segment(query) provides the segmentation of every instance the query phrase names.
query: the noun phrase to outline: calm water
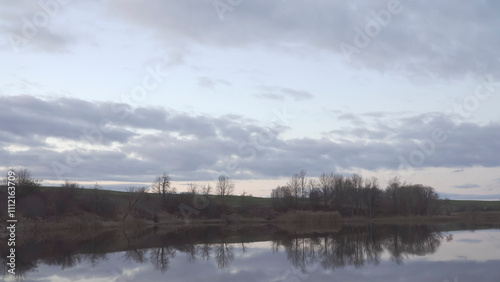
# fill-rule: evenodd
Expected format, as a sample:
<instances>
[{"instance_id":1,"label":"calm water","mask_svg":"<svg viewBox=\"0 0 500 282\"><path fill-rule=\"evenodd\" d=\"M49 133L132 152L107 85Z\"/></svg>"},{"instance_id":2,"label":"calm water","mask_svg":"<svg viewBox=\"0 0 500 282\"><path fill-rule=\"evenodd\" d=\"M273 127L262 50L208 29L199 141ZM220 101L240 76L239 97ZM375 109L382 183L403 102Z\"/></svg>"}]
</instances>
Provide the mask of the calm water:
<instances>
[{"instance_id":1,"label":"calm water","mask_svg":"<svg viewBox=\"0 0 500 282\"><path fill-rule=\"evenodd\" d=\"M25 238L22 245L17 248L18 263L17 268L18 275L26 281L334 281L500 281L500 230L495 228L475 230L462 230L458 227L420 226L402 227L391 226L343 227L335 232L287 232L268 226L238 229L212 227L208 228L184 229L169 233L151 230L136 232L111 231L100 234L84 234L42 239ZM14 278L5 273L2 278L9 281ZM2 248L2 257L6 256L6 249Z\"/></svg>"}]
</instances>

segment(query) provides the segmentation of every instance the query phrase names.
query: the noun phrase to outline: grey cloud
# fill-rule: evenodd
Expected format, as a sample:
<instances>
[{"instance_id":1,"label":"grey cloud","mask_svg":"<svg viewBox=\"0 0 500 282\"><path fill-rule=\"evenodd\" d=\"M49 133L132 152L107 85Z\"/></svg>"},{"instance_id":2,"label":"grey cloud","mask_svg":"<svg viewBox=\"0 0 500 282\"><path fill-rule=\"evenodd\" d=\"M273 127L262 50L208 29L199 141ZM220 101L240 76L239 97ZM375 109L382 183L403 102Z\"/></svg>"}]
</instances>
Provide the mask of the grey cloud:
<instances>
[{"instance_id":1,"label":"grey cloud","mask_svg":"<svg viewBox=\"0 0 500 282\"><path fill-rule=\"evenodd\" d=\"M159 38L171 43L172 39L186 43L197 43L228 47L243 47L257 44L281 48L285 46L304 45L342 55L341 42L355 46L356 27L363 31L368 23L373 23L372 13L387 8L387 1L332 1L328 2L316 0L306 2L297 0L279 1L256 0L243 2L224 14L224 21L219 20L217 13L210 1L149 1L145 3L129 0L109 2L109 10L125 21L139 25L156 32ZM450 1L410 1L401 1L402 13L392 14L390 22L381 26L379 34L370 39L368 46L359 49L359 53L352 56L351 61L354 65L383 71L392 70L402 71L411 77L416 76L438 76L448 78L460 78L470 74L482 75L493 74L496 78L500 77L499 57L497 51L500 41L498 34L500 20L496 15L498 3L492 0L467 2L457 5Z\"/></svg>"},{"instance_id":2,"label":"grey cloud","mask_svg":"<svg viewBox=\"0 0 500 282\"><path fill-rule=\"evenodd\" d=\"M212 1L187 0L183 1L167 0L137 1L131 0L105 2L110 16L130 24L134 24L154 33L156 38L170 48L188 50L191 44L200 44L218 47L231 47L242 48L254 46L268 47L272 50L304 53L295 46L306 46L307 52L315 54L319 50L343 56L342 44L350 44L358 51L350 57L350 63L355 67L361 67L383 71L396 71L405 74L412 79L423 77L435 77L459 79L471 75L493 75L494 79L500 78L500 58L497 51L500 44L498 33L500 26L500 19L497 15L498 4L495 0L469 1L458 5L451 1L401 1L402 12L391 15L391 20L386 24L379 25L381 31L370 40L366 47L356 46L355 39L359 34L358 30L365 30L367 25L375 23L373 14L387 8L387 1L331 1L313 0L305 2L297 0L277 1L256 0L243 2L223 14L225 20L221 21ZM29 41L30 48L47 52L67 52L88 32L81 29L90 28L71 22L57 22L58 17L47 26L39 29L37 36ZM22 16L30 18L40 9L38 2L26 1L5 1L0 9L0 30L6 34L19 33L22 27ZM76 4L74 0L59 13L72 13L76 12L95 13L97 3ZM201 81L210 87L213 82ZM290 93L290 95L301 95L305 93Z\"/></svg>"},{"instance_id":3,"label":"grey cloud","mask_svg":"<svg viewBox=\"0 0 500 282\"><path fill-rule=\"evenodd\" d=\"M89 133L98 130L100 121L108 116L107 107L78 99L63 98L51 100L45 100L26 95L22 96L6 96L0 97L0 118L4 123L1 130L2 131L24 139L44 139L47 137L56 137L66 139L77 139L83 136L85 131ZM113 141L117 141L122 142L135 133L124 129L117 129L112 132L107 134L102 141L105 145Z\"/></svg>"},{"instance_id":4,"label":"grey cloud","mask_svg":"<svg viewBox=\"0 0 500 282\"><path fill-rule=\"evenodd\" d=\"M37 169L34 173L45 179L54 179L56 174L52 167L56 162L67 178L139 181L148 181L157 174L167 170L178 180L206 180L218 174L226 172L239 179L287 177L301 169L307 169L310 176L340 169L396 169L401 165L400 157L410 160L415 151L425 157L416 167L446 167L450 168L479 166L500 167L500 123L480 125L469 123L456 123L451 118L433 113L402 117L389 126L384 126L384 119L360 125L351 124L320 139L304 138L283 139L282 135L288 128L279 124L259 125L256 121L236 115L215 117L204 115L193 115L161 108L147 107L133 107L111 102L89 102L71 98L55 98L46 100L29 96L0 97L0 154L3 166L24 166ZM102 142L96 142L100 147L85 148L71 147L61 152L46 142L48 137L58 137L69 142L82 141L82 130L89 130L91 139L102 133ZM444 143L429 145L431 133L435 128L439 128L449 136ZM113 132L98 132L99 121L107 118L112 123ZM30 150L13 152L4 149L11 145L27 145ZM128 115L124 116L111 109L127 109ZM393 115L387 114L387 118L394 119ZM345 115L348 119L357 117Z\"/></svg>"},{"instance_id":5,"label":"grey cloud","mask_svg":"<svg viewBox=\"0 0 500 282\"><path fill-rule=\"evenodd\" d=\"M443 193L439 193L440 197L442 199L446 198L454 200L496 200L500 199L500 194L490 194L486 195L474 194L463 194Z\"/></svg>"},{"instance_id":6,"label":"grey cloud","mask_svg":"<svg viewBox=\"0 0 500 282\"><path fill-rule=\"evenodd\" d=\"M208 77L204 76L198 78L198 85L202 87L207 88L213 89L218 84L222 84L230 87L231 83L223 79L215 79Z\"/></svg>"},{"instance_id":7,"label":"grey cloud","mask_svg":"<svg viewBox=\"0 0 500 282\"><path fill-rule=\"evenodd\" d=\"M256 95L254 96L257 97L268 99L275 100L280 100L280 101L284 100L284 96L282 95L271 93L265 93Z\"/></svg>"},{"instance_id":8,"label":"grey cloud","mask_svg":"<svg viewBox=\"0 0 500 282\"><path fill-rule=\"evenodd\" d=\"M337 118L340 120L344 120L349 121L354 124L360 126L366 124L361 118L353 114L342 114Z\"/></svg>"},{"instance_id":9,"label":"grey cloud","mask_svg":"<svg viewBox=\"0 0 500 282\"><path fill-rule=\"evenodd\" d=\"M291 97L296 100L301 100L310 99L314 97L311 93L302 90L300 91L288 88L282 88L280 92L284 94L283 95Z\"/></svg>"},{"instance_id":10,"label":"grey cloud","mask_svg":"<svg viewBox=\"0 0 500 282\"><path fill-rule=\"evenodd\" d=\"M453 187L461 189L479 188L480 186L476 184L462 184L464 185L459 185L453 186Z\"/></svg>"},{"instance_id":11,"label":"grey cloud","mask_svg":"<svg viewBox=\"0 0 500 282\"><path fill-rule=\"evenodd\" d=\"M278 100L285 100L286 98L290 98L296 101L311 99L314 97L312 94L307 91L301 90L296 90L288 88L281 87L261 86L263 92L259 94L256 94L253 96L262 98Z\"/></svg>"},{"instance_id":12,"label":"grey cloud","mask_svg":"<svg viewBox=\"0 0 500 282\"><path fill-rule=\"evenodd\" d=\"M52 53L55 52L69 52L69 47L77 42L77 28L74 27L68 32L68 25L60 24L55 22L61 13L65 13L67 9L66 5L60 5L58 0L50 3L58 5L50 7L47 13L47 8L40 5L47 1L4 1L0 10L0 18L4 23L0 24L0 28L5 34L6 46L16 51L39 51Z\"/></svg>"}]
</instances>

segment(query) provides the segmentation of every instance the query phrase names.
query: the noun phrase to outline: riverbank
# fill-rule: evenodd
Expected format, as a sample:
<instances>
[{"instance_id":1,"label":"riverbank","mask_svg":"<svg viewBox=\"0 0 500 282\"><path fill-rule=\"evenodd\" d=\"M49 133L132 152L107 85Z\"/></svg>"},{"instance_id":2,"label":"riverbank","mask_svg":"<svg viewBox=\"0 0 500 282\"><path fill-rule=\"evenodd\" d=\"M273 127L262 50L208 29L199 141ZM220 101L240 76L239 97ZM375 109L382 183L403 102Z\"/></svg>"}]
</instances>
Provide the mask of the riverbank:
<instances>
[{"instance_id":1,"label":"riverbank","mask_svg":"<svg viewBox=\"0 0 500 282\"><path fill-rule=\"evenodd\" d=\"M122 221L103 220L89 215L78 217L70 217L46 219L20 218L17 223L17 231L21 233L30 233L39 234L77 231L82 232L91 232L116 229L127 230L137 230L154 228L161 230L174 230L178 228L213 226L227 226L231 227L272 225L287 230L309 230L327 230L332 231L337 230L343 225L389 224L396 225L430 224L451 223L476 224L500 224L500 212L467 212L457 213L447 216L400 216L378 217L370 219L366 217L342 217L336 212L319 212L299 211L279 214L275 219L252 217L243 217L236 214L227 215L216 219L184 219L176 217L171 217L158 222L137 218L132 218ZM0 235L5 236L7 230L1 230Z\"/></svg>"}]
</instances>

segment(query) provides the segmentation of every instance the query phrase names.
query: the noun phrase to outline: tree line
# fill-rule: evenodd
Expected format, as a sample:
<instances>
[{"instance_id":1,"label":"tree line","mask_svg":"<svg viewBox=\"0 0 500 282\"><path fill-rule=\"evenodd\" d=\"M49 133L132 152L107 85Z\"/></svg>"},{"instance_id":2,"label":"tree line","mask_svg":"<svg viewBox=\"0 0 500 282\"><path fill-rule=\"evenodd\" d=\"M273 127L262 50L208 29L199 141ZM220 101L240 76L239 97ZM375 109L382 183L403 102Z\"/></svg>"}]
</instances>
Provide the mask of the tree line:
<instances>
[{"instance_id":1,"label":"tree line","mask_svg":"<svg viewBox=\"0 0 500 282\"><path fill-rule=\"evenodd\" d=\"M277 187L271 191L272 205L275 210L282 212L290 210L338 211L344 216L365 216L371 218L378 215L432 215L438 211L438 195L432 187L419 184L410 184L403 182L397 177L392 178L385 188L381 187L377 178L373 177L364 178L358 174L345 175L336 173L324 173L317 177L308 177L305 169L292 176L285 185ZM65 181L61 186L59 191L50 196L40 194L40 184L42 180L33 178L29 170L25 169L15 170L16 176L17 198L25 198L22 202L26 209L26 216L35 216L54 215L71 213L75 214L82 210L107 217L117 214L117 204L105 198L101 192L102 187L96 183L92 193L82 199L77 207L75 193L81 186L75 182ZM176 212L179 198L172 199L172 195L177 193L177 189L172 186L171 176L165 172L155 178L150 187L130 187L126 189L128 193L128 206L124 212L122 220L132 213L137 214L137 210L145 210L139 206L148 206L147 195L153 193L160 195L161 202L166 212ZM235 184L231 177L220 175L214 188L210 184L199 186L193 183L187 184L187 192L182 193L193 196L198 195L206 196L213 195L218 195L221 212L224 212L228 197L235 192Z\"/></svg>"},{"instance_id":2,"label":"tree line","mask_svg":"<svg viewBox=\"0 0 500 282\"><path fill-rule=\"evenodd\" d=\"M386 187L382 189L376 177L363 178L360 174L352 174L348 176L336 173L323 173L317 178L306 178L306 171L302 170L291 178L286 185L276 187L270 192L274 209L281 211L304 209L323 210L338 210L343 216L366 216L370 218L376 215L432 215L438 210L438 195L433 187L403 182L397 177L391 178Z\"/></svg>"}]
</instances>

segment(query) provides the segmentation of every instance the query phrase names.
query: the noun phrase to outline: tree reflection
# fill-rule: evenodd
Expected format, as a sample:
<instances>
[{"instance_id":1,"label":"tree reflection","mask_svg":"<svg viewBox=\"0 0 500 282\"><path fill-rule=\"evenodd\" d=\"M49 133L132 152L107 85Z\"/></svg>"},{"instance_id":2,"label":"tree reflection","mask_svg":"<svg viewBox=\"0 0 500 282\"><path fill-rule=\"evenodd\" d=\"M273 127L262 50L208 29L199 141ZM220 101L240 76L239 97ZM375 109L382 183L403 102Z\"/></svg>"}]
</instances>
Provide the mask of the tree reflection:
<instances>
[{"instance_id":1,"label":"tree reflection","mask_svg":"<svg viewBox=\"0 0 500 282\"><path fill-rule=\"evenodd\" d=\"M229 244L225 243L221 243L219 244L215 244L214 249L215 253L215 257L219 269L223 269L227 268L234 259L234 257L233 246Z\"/></svg>"},{"instance_id":2,"label":"tree reflection","mask_svg":"<svg viewBox=\"0 0 500 282\"><path fill-rule=\"evenodd\" d=\"M379 265L382 252L386 250L391 254L391 259L397 263L402 263L407 255L423 255L435 252L444 238L449 238L442 233L425 226L381 228L370 227L344 227L342 231L336 233L324 234L318 237L300 237L295 234L286 238L273 241L272 248L275 252L283 245L287 254L287 258L294 267L302 272L306 271L308 267L318 262L325 269L333 269L348 266L361 267L367 264Z\"/></svg>"},{"instance_id":3,"label":"tree reflection","mask_svg":"<svg viewBox=\"0 0 500 282\"><path fill-rule=\"evenodd\" d=\"M176 250L171 247L163 246L162 247L156 248L152 250L150 255L150 259L155 269L164 272L168 269L170 261L171 258L175 257Z\"/></svg>"},{"instance_id":4,"label":"tree reflection","mask_svg":"<svg viewBox=\"0 0 500 282\"><path fill-rule=\"evenodd\" d=\"M137 248L137 238L136 236L130 237L129 236L126 231L122 231L123 234L127 242L127 249L125 252L124 257L124 261L133 261L137 263L144 263L147 259L146 260L147 249L141 249Z\"/></svg>"},{"instance_id":5,"label":"tree reflection","mask_svg":"<svg viewBox=\"0 0 500 282\"><path fill-rule=\"evenodd\" d=\"M209 243L205 243L203 244L198 246L198 247L200 250L201 258L204 260L208 261L210 257L210 252L211 254L212 249L211 245Z\"/></svg>"},{"instance_id":6,"label":"tree reflection","mask_svg":"<svg viewBox=\"0 0 500 282\"><path fill-rule=\"evenodd\" d=\"M285 251L287 259L294 268L304 273L314 264L326 269L335 269L347 266L361 267L367 264L378 265L381 260L381 256L384 251L388 253L392 261L402 264L408 255L423 255L433 253L437 250L443 240L452 240L451 235L446 235L427 225L375 227L376 226L345 226L337 233L315 233L311 234L289 233L280 229L248 230L231 230L219 227L207 228L193 228L174 231L154 232L146 230L136 232L116 231L104 233L91 238L72 239L65 241L44 239L21 244L16 249L16 272L22 279L27 273L36 271L39 264L57 265L64 269L71 268L81 263L88 262L91 267L95 267L101 262L107 259L106 253L124 251L123 260L137 263L151 263L155 270L166 272L177 253L185 254L187 263L193 264L202 261L208 261L213 257L219 269L228 269L235 259L235 249L239 248L242 253L252 251L244 244L257 237L262 241L270 241L272 252ZM7 276L6 259L9 250L5 246L0 246L0 271ZM236 242L230 244L228 238Z\"/></svg>"}]
</instances>

